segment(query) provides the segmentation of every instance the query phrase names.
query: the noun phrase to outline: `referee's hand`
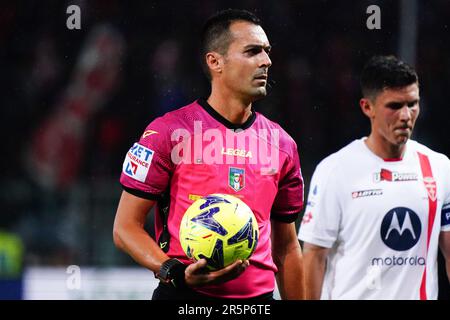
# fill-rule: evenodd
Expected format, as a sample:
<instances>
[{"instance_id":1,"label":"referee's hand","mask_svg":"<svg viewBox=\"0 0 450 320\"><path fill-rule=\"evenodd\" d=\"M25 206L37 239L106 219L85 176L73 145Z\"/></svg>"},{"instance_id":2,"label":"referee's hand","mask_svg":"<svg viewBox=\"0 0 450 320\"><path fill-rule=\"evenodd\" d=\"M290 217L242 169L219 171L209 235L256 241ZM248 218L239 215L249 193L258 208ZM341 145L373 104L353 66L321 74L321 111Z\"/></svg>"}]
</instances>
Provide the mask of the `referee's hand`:
<instances>
[{"instance_id":1,"label":"referee's hand","mask_svg":"<svg viewBox=\"0 0 450 320\"><path fill-rule=\"evenodd\" d=\"M188 266L185 271L185 276L186 284L191 287L199 287L212 284L216 284L223 283L236 278L245 271L245 270L249 265L249 260L237 260L232 264L226 267L219 270L214 271L210 271L207 267L207 261L204 259L200 259L200 260Z\"/></svg>"}]
</instances>

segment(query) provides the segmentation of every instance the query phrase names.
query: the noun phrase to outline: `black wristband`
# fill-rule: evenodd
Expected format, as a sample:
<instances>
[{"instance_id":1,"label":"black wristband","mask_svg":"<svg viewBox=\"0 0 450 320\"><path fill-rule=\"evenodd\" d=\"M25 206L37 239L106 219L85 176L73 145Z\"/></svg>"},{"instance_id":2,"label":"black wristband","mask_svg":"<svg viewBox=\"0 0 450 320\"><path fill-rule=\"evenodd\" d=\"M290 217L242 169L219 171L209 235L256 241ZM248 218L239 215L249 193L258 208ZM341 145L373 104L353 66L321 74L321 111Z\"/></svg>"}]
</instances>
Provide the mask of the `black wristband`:
<instances>
[{"instance_id":1,"label":"black wristband","mask_svg":"<svg viewBox=\"0 0 450 320\"><path fill-rule=\"evenodd\" d=\"M188 267L176 258L172 258L167 260L162 264L159 272L156 276L166 283L168 283L175 287L179 289L187 287L185 280L185 269Z\"/></svg>"}]
</instances>

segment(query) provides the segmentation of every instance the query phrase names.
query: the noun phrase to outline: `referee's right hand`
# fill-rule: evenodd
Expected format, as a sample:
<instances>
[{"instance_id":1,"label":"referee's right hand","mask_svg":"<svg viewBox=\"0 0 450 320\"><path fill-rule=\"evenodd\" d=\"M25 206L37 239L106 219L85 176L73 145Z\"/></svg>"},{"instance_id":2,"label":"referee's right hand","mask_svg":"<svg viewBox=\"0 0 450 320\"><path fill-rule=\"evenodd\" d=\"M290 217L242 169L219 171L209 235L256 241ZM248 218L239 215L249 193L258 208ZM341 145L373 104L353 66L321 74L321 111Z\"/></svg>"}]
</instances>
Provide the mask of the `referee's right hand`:
<instances>
[{"instance_id":1,"label":"referee's right hand","mask_svg":"<svg viewBox=\"0 0 450 320\"><path fill-rule=\"evenodd\" d=\"M226 267L219 270L214 271L210 271L207 267L207 261L204 259L200 259L200 260L188 266L185 271L185 276L186 284L190 287L199 287L212 284L218 284L226 282L236 278L245 271L245 270L249 265L249 260L237 260L232 264Z\"/></svg>"}]
</instances>

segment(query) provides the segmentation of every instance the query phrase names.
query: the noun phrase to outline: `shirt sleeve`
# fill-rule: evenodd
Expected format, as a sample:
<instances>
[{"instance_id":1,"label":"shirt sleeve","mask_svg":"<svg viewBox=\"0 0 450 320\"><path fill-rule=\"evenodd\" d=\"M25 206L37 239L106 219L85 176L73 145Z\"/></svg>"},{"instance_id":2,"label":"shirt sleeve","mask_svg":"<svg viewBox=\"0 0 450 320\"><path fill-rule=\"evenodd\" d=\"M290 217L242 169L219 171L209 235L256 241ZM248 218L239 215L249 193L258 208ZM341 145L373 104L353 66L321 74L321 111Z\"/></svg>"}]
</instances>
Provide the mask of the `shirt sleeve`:
<instances>
[{"instance_id":1,"label":"shirt sleeve","mask_svg":"<svg viewBox=\"0 0 450 320\"><path fill-rule=\"evenodd\" d=\"M441 212L441 231L450 231L450 200L446 200L449 201L445 204L444 205Z\"/></svg>"},{"instance_id":2,"label":"shirt sleeve","mask_svg":"<svg viewBox=\"0 0 450 320\"><path fill-rule=\"evenodd\" d=\"M445 158L445 166L447 174L446 176L446 180L447 184L446 185L447 189L446 192L446 196L443 202L443 204L441 212L441 231L448 232L450 231L450 161L446 156Z\"/></svg>"},{"instance_id":3,"label":"shirt sleeve","mask_svg":"<svg viewBox=\"0 0 450 320\"><path fill-rule=\"evenodd\" d=\"M297 148L296 145L292 156L288 158L285 165L282 169L278 190L271 212L271 219L283 222L290 223L294 221L298 218L300 212L303 207L304 200L303 187L304 187Z\"/></svg>"},{"instance_id":4,"label":"shirt sleeve","mask_svg":"<svg viewBox=\"0 0 450 320\"><path fill-rule=\"evenodd\" d=\"M332 247L338 236L339 229L342 212L341 205L339 199L338 188L335 168L328 162L319 164L314 173L311 182L306 209L300 226L299 235L299 240L323 247L330 248Z\"/></svg>"},{"instance_id":5,"label":"shirt sleeve","mask_svg":"<svg viewBox=\"0 0 450 320\"><path fill-rule=\"evenodd\" d=\"M174 169L174 165L171 159L171 142L168 127L162 118L158 118L151 122L147 127L138 141L134 143L126 154L121 173L120 182L126 191L136 196L147 199L154 200L158 200L163 192L167 189L171 174Z\"/></svg>"}]
</instances>

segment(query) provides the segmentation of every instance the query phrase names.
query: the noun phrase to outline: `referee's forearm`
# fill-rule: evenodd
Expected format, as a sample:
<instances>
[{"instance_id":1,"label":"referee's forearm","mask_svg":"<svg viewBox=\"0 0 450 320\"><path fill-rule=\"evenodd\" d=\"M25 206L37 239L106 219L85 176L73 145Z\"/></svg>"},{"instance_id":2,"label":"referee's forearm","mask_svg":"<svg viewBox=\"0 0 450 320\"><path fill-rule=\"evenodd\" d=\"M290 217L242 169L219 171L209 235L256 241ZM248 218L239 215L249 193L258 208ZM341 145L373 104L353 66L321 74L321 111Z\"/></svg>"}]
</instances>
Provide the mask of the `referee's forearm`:
<instances>
[{"instance_id":1,"label":"referee's forearm","mask_svg":"<svg viewBox=\"0 0 450 320\"><path fill-rule=\"evenodd\" d=\"M125 228L120 228L116 227L114 230L114 239L117 247L131 256L137 263L154 272L158 272L161 266L161 264L169 258L159 247L157 243L153 240L142 227L129 225Z\"/></svg>"}]
</instances>

